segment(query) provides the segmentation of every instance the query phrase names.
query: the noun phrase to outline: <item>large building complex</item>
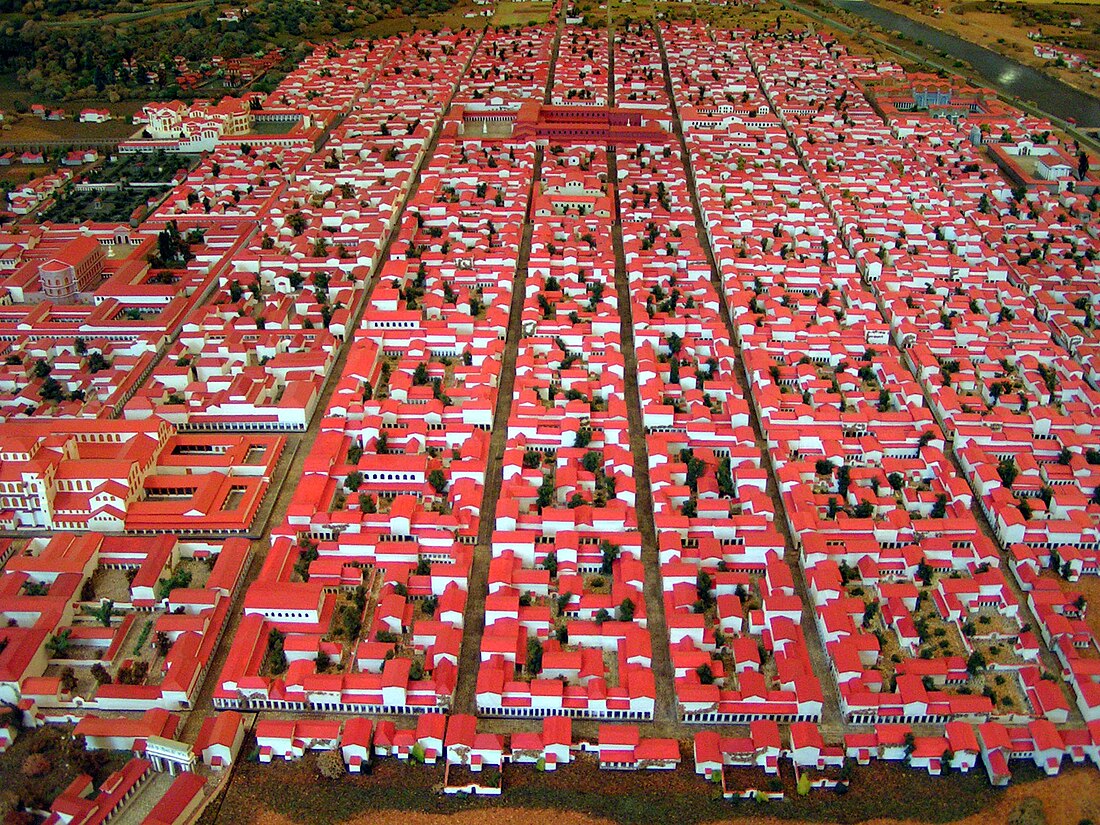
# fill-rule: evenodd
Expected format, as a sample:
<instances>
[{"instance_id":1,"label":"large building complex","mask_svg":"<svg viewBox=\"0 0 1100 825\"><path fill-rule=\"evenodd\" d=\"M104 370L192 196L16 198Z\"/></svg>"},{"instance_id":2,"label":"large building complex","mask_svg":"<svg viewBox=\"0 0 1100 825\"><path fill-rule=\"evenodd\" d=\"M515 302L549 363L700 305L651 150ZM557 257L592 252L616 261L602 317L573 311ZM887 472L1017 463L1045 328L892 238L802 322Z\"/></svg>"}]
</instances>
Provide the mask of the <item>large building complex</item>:
<instances>
[{"instance_id":1,"label":"large building complex","mask_svg":"<svg viewBox=\"0 0 1100 825\"><path fill-rule=\"evenodd\" d=\"M1100 648L1075 581L1100 574L1100 273L1095 172L1051 126L963 83L922 76L855 54L828 34L732 31L679 22L601 30L562 20L540 27L429 32L316 50L265 99L148 106L146 135L125 150L204 151L137 226L12 224L0 238L0 594L0 693L33 723L61 722L94 711L143 711L134 735L146 750L126 781L139 785L148 770L227 766L241 745L240 712L255 712L259 760L336 748L354 773L374 754L446 760L475 772L507 762L568 763L574 723L601 723L590 747L605 768L675 768L677 743L639 736L654 721L692 735L698 774L751 765L774 775L780 757L825 777L846 762L904 758L932 774L982 765L995 785L1008 782L1010 759L1028 759L1053 774L1064 758L1100 763ZM173 750L180 714L208 714L199 742ZM296 123L288 140L252 131L261 113ZM499 718L532 720L528 734L490 734ZM170 804L191 805L198 790L180 784Z\"/></svg>"}]
</instances>

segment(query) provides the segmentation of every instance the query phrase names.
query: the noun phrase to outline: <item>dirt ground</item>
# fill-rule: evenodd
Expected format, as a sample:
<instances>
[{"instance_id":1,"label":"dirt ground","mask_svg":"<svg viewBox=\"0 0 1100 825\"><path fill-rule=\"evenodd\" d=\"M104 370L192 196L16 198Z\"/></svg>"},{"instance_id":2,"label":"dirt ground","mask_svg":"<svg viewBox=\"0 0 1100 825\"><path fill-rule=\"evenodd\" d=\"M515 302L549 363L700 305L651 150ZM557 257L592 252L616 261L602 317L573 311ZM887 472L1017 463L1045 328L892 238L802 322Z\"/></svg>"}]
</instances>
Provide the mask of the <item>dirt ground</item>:
<instances>
[{"instance_id":1,"label":"dirt ground","mask_svg":"<svg viewBox=\"0 0 1100 825\"><path fill-rule=\"evenodd\" d=\"M202 822L241 825L301 825L319 822L347 825L389 825L399 813L403 825L510 825L553 821L559 825L615 825L623 823L676 822L681 814L696 823L749 823L767 825L804 821L850 825L912 825L950 822L961 825L1009 822L1023 800L1038 800L1044 807L1047 825L1076 825L1086 819L1100 822L1100 784L1095 767L1066 767L1060 777L1039 780L1037 772L1021 763L1013 765L1014 784L1004 790L990 788L981 770L967 777L930 778L898 765L881 763L857 770L849 797L836 797L828 791L815 791L806 799L795 796L791 780L786 801L770 803L714 800L713 789L686 766L670 773L620 773L568 768L542 775L529 768L505 768L505 798L480 800L440 796L443 767L410 766L391 759L376 761L373 776L349 777L330 783L318 778L309 757L297 763L265 765L242 763L225 800ZM874 810L891 810L892 804L875 791L883 789L912 819L875 816ZM960 819L954 818L960 809L974 812ZM563 808L551 808L559 798Z\"/></svg>"},{"instance_id":2,"label":"dirt ground","mask_svg":"<svg viewBox=\"0 0 1100 825\"><path fill-rule=\"evenodd\" d=\"M1082 576L1079 581L1072 583L1062 581L1062 587L1069 590L1079 591L1084 595L1087 601L1086 621L1094 636L1100 639L1100 577L1092 576Z\"/></svg>"},{"instance_id":3,"label":"dirt ground","mask_svg":"<svg viewBox=\"0 0 1100 825\"><path fill-rule=\"evenodd\" d=\"M65 121L45 121L33 116L19 116L0 133L0 139L8 143L60 140L84 140L91 141L108 138L129 137L139 128L122 119L109 121L103 124L83 124L70 114Z\"/></svg>"},{"instance_id":4,"label":"dirt ground","mask_svg":"<svg viewBox=\"0 0 1100 825\"><path fill-rule=\"evenodd\" d=\"M952 825L985 825L1008 822L1013 812L1028 796L1042 801L1048 825L1076 825L1083 819L1090 818L1095 822L1100 815L1100 784L1094 771L1075 771L1046 781L1011 787L1004 798L991 809L958 821ZM529 825L533 823L553 821L557 825L614 825L613 821L569 811L514 808L479 808L446 815L404 811L401 815L402 825ZM380 811L363 814L347 821L341 825L390 825L394 820L394 811ZM254 825L296 825L292 819L269 811L262 811L252 821ZM729 823L750 823L754 825L781 825L790 821L768 817L738 815L725 821ZM873 819L860 825L924 825L917 820Z\"/></svg>"},{"instance_id":5,"label":"dirt ground","mask_svg":"<svg viewBox=\"0 0 1100 825\"><path fill-rule=\"evenodd\" d=\"M991 809L958 821L953 825L983 825L1008 822L1013 811L1029 796L1042 801L1048 825L1075 825L1087 817L1097 822L1100 817L1100 784L1095 771L1074 771L1049 780L1011 787L1003 799ZM529 825L533 823L553 821L557 825L615 825L611 820L592 817L571 811L506 808L479 808L448 815L404 811L400 818L403 825ZM363 814L347 821L341 825L390 825L394 820L394 811L380 811ZM253 825L295 825L292 819L270 812L258 812ZM754 825L780 825L791 820L739 815L726 821L730 823L750 823ZM861 825L922 825L915 820L873 819Z\"/></svg>"}]
</instances>

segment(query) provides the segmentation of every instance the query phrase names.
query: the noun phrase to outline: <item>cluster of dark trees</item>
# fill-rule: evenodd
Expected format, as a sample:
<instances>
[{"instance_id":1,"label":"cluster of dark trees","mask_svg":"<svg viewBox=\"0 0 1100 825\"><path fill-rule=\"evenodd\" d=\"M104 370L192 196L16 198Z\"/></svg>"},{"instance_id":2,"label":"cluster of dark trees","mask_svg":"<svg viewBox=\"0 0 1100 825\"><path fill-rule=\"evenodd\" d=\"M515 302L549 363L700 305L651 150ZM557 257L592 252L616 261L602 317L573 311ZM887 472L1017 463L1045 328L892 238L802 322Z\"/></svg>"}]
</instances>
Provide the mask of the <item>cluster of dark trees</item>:
<instances>
[{"instance_id":1,"label":"cluster of dark trees","mask_svg":"<svg viewBox=\"0 0 1100 825\"><path fill-rule=\"evenodd\" d=\"M30 94L54 101L103 97L114 100L130 97L172 97L181 93L175 82L174 56L182 56L196 66L216 55L228 58L248 56L277 45L289 49L283 70L291 69L304 54L304 42L344 38L381 15L368 12L346 13L346 4L333 0L321 0L319 6L294 0L263 0L239 22L218 22L215 4L165 22L149 4L95 0L80 0L76 3L0 0L0 71L15 71L19 82ZM56 20L57 13L72 11L75 5L90 8L108 17ZM377 0L371 5L384 15L396 6L396 0ZM148 11L148 16L113 21L111 14ZM156 72L159 77L151 89L146 75ZM63 10L51 12L52 6L63 6Z\"/></svg>"}]
</instances>

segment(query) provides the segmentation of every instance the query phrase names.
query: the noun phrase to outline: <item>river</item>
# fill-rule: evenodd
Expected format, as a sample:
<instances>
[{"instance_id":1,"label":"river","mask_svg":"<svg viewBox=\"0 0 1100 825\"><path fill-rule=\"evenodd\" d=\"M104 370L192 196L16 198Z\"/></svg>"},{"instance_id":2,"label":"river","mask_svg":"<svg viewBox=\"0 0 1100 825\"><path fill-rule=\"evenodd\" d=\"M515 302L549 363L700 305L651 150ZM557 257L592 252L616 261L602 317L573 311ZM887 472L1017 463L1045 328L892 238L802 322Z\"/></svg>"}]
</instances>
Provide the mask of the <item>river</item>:
<instances>
[{"instance_id":1,"label":"river","mask_svg":"<svg viewBox=\"0 0 1100 825\"><path fill-rule=\"evenodd\" d=\"M1100 127L1100 100L1063 83L1019 62L972 43L863 0L827 0L835 7L862 17L886 29L899 32L912 40L920 40L929 47L946 53L948 57L965 61L992 87L1003 93L1028 101L1049 114L1064 120L1072 117L1082 127Z\"/></svg>"}]
</instances>

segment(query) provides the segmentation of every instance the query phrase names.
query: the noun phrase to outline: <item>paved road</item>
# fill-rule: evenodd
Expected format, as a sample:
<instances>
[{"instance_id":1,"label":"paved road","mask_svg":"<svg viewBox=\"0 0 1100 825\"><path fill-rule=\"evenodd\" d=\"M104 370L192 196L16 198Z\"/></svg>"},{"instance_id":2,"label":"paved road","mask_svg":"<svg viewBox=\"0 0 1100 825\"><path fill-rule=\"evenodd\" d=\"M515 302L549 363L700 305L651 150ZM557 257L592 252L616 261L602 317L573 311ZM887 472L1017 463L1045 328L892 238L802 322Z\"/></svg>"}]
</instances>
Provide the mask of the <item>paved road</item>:
<instances>
[{"instance_id":1,"label":"paved road","mask_svg":"<svg viewBox=\"0 0 1100 825\"><path fill-rule=\"evenodd\" d=\"M614 40L615 30L612 22L610 8L612 3L608 3L608 23L607 27L608 49L608 65L607 98L609 106L614 107L616 90L615 85L615 59ZM617 181L617 177L610 177L611 182Z\"/></svg>"}]
</instances>

